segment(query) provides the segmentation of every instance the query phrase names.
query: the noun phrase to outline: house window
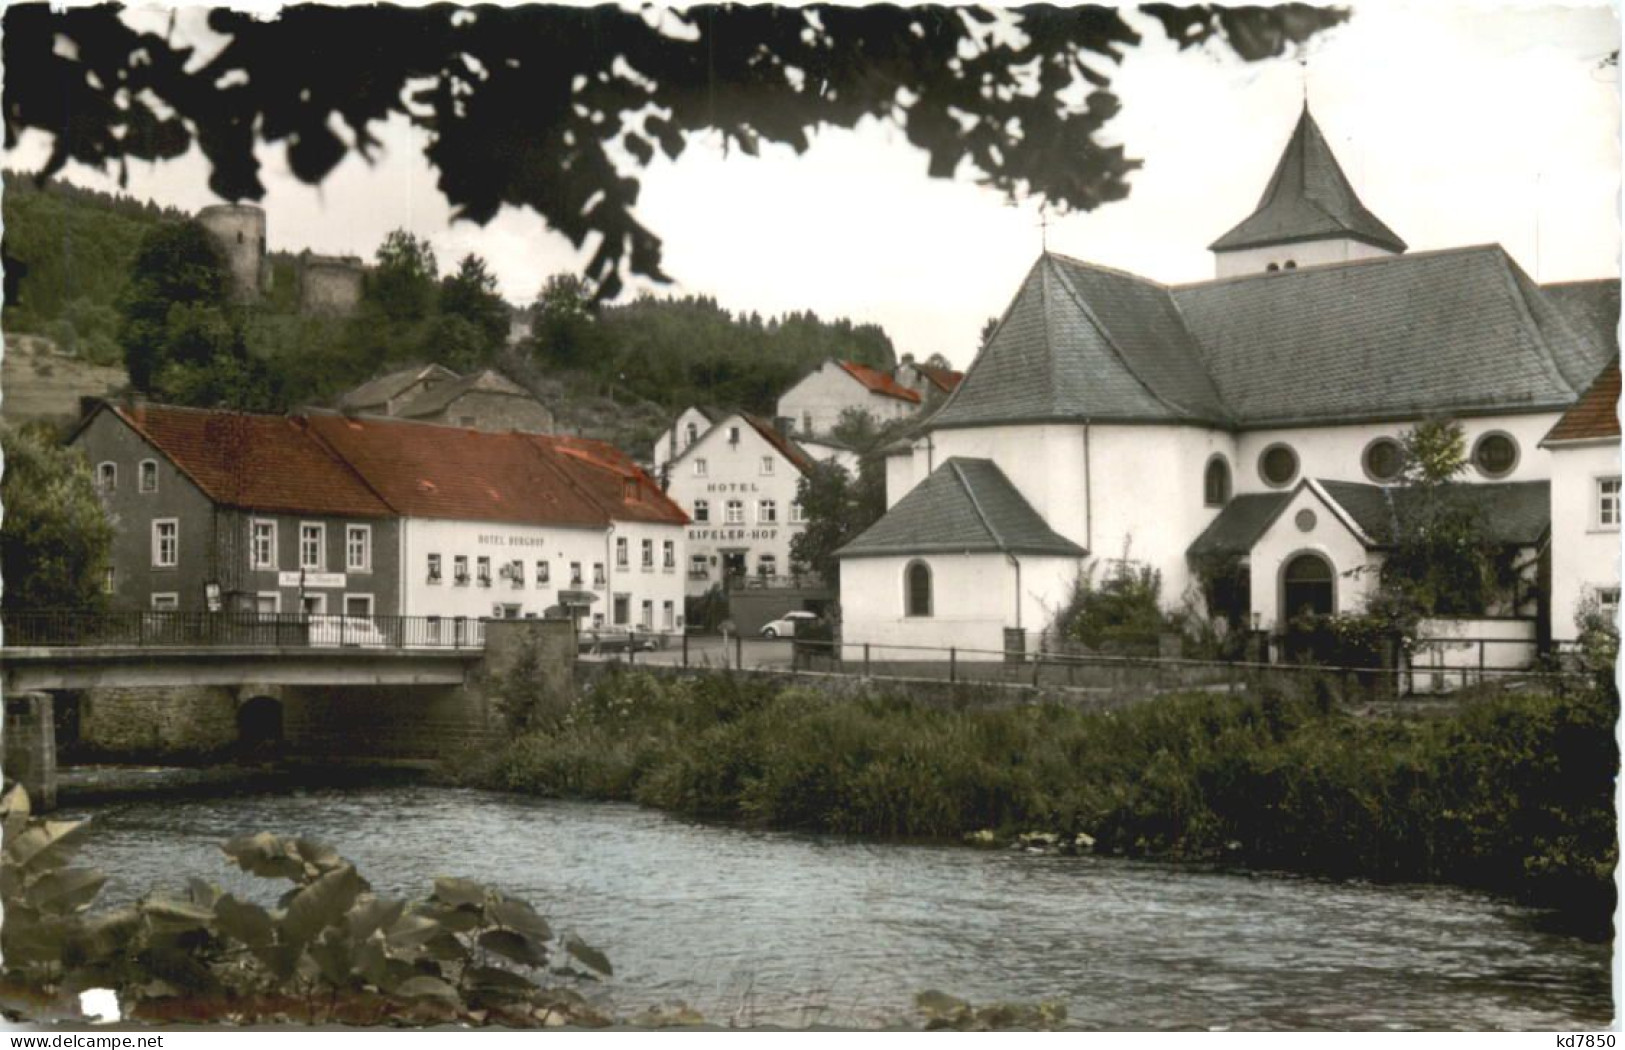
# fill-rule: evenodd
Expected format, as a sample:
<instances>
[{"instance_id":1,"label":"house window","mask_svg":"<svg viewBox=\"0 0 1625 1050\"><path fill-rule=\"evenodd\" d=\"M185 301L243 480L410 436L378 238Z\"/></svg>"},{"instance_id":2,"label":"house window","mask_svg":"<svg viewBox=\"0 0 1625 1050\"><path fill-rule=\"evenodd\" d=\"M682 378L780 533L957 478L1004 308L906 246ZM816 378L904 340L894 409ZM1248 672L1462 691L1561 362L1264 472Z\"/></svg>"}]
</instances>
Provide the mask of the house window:
<instances>
[{"instance_id":1,"label":"house window","mask_svg":"<svg viewBox=\"0 0 1625 1050\"><path fill-rule=\"evenodd\" d=\"M1296 478L1299 468L1299 461L1296 453L1290 446L1283 444L1275 444L1268 447L1261 453L1258 463L1259 474L1266 484L1276 487L1283 487L1289 484Z\"/></svg>"},{"instance_id":2,"label":"house window","mask_svg":"<svg viewBox=\"0 0 1625 1050\"><path fill-rule=\"evenodd\" d=\"M776 555L772 554L761 554L758 560L758 572L761 577L768 578L777 575L777 566Z\"/></svg>"},{"instance_id":3,"label":"house window","mask_svg":"<svg viewBox=\"0 0 1625 1050\"><path fill-rule=\"evenodd\" d=\"M116 568L112 566L108 566L104 571L103 588L103 593L110 595L114 594L116 589Z\"/></svg>"},{"instance_id":4,"label":"house window","mask_svg":"<svg viewBox=\"0 0 1625 1050\"><path fill-rule=\"evenodd\" d=\"M671 571L675 569L675 543L671 540L664 540L662 550L663 558L662 562L663 568L667 571Z\"/></svg>"},{"instance_id":5,"label":"house window","mask_svg":"<svg viewBox=\"0 0 1625 1050\"><path fill-rule=\"evenodd\" d=\"M694 462L694 475L697 477L706 477L708 474L708 465L706 459L702 458L696 458Z\"/></svg>"},{"instance_id":6,"label":"house window","mask_svg":"<svg viewBox=\"0 0 1625 1050\"><path fill-rule=\"evenodd\" d=\"M174 611L178 609L178 594L171 592L165 593L155 593L151 595L151 608L155 611Z\"/></svg>"},{"instance_id":7,"label":"house window","mask_svg":"<svg viewBox=\"0 0 1625 1050\"><path fill-rule=\"evenodd\" d=\"M600 588L606 584L606 573L604 563L593 563L593 585ZM579 577L576 582L580 582Z\"/></svg>"},{"instance_id":8,"label":"house window","mask_svg":"<svg viewBox=\"0 0 1625 1050\"><path fill-rule=\"evenodd\" d=\"M739 500L728 500L725 507L725 524L743 524L744 520L743 502Z\"/></svg>"},{"instance_id":9,"label":"house window","mask_svg":"<svg viewBox=\"0 0 1625 1050\"><path fill-rule=\"evenodd\" d=\"M253 569L272 570L277 569L277 526L275 521L256 520L251 523L251 564Z\"/></svg>"},{"instance_id":10,"label":"house window","mask_svg":"<svg viewBox=\"0 0 1625 1050\"><path fill-rule=\"evenodd\" d=\"M487 556L478 556L476 560L476 577L478 585L482 587L491 587L492 580L491 559Z\"/></svg>"},{"instance_id":11,"label":"house window","mask_svg":"<svg viewBox=\"0 0 1625 1050\"><path fill-rule=\"evenodd\" d=\"M629 543L627 537L617 537L615 548L615 564L618 569L626 569L629 565Z\"/></svg>"},{"instance_id":12,"label":"house window","mask_svg":"<svg viewBox=\"0 0 1625 1050\"><path fill-rule=\"evenodd\" d=\"M535 562L535 580L538 587L546 586L550 581L550 562L543 560L539 560Z\"/></svg>"},{"instance_id":13,"label":"house window","mask_svg":"<svg viewBox=\"0 0 1625 1050\"><path fill-rule=\"evenodd\" d=\"M516 559L509 563L508 568L508 573L510 585L515 588L523 588L525 584L524 573L524 561Z\"/></svg>"},{"instance_id":14,"label":"house window","mask_svg":"<svg viewBox=\"0 0 1625 1050\"><path fill-rule=\"evenodd\" d=\"M690 561L689 577L697 579L703 579L708 577L708 561L705 554L692 554Z\"/></svg>"},{"instance_id":15,"label":"house window","mask_svg":"<svg viewBox=\"0 0 1625 1050\"><path fill-rule=\"evenodd\" d=\"M101 462L97 468L97 484L102 491L110 493L116 491L117 479L117 465L112 462Z\"/></svg>"},{"instance_id":16,"label":"house window","mask_svg":"<svg viewBox=\"0 0 1625 1050\"><path fill-rule=\"evenodd\" d=\"M922 561L910 562L905 571L906 615L912 617L930 617L932 613L932 575L929 566Z\"/></svg>"},{"instance_id":17,"label":"house window","mask_svg":"<svg viewBox=\"0 0 1625 1050\"><path fill-rule=\"evenodd\" d=\"M613 600L613 623L618 626L626 626L629 622L630 597L626 594L616 594Z\"/></svg>"},{"instance_id":18,"label":"house window","mask_svg":"<svg viewBox=\"0 0 1625 1050\"><path fill-rule=\"evenodd\" d=\"M760 462L760 474L766 476L775 474L775 459L771 456L762 456Z\"/></svg>"},{"instance_id":19,"label":"house window","mask_svg":"<svg viewBox=\"0 0 1625 1050\"><path fill-rule=\"evenodd\" d=\"M157 461L148 459L139 462L138 489L140 493L153 493L157 491L158 485Z\"/></svg>"},{"instance_id":20,"label":"house window","mask_svg":"<svg viewBox=\"0 0 1625 1050\"><path fill-rule=\"evenodd\" d=\"M674 602L670 600L665 600L662 605L662 628L666 630L674 629L675 619Z\"/></svg>"},{"instance_id":21,"label":"house window","mask_svg":"<svg viewBox=\"0 0 1625 1050\"><path fill-rule=\"evenodd\" d=\"M729 429L729 442L732 444L739 444L741 433L741 428L737 426L731 426Z\"/></svg>"},{"instance_id":22,"label":"house window","mask_svg":"<svg viewBox=\"0 0 1625 1050\"><path fill-rule=\"evenodd\" d=\"M710 520L710 515L709 504L707 500L695 500L694 505L693 518L696 523L708 523Z\"/></svg>"},{"instance_id":23,"label":"house window","mask_svg":"<svg viewBox=\"0 0 1625 1050\"><path fill-rule=\"evenodd\" d=\"M652 539L643 539L641 542L641 567L646 571L651 571L654 567L654 544Z\"/></svg>"},{"instance_id":24,"label":"house window","mask_svg":"<svg viewBox=\"0 0 1625 1050\"><path fill-rule=\"evenodd\" d=\"M638 500L638 482L634 479L628 479L623 482L623 500L630 502Z\"/></svg>"},{"instance_id":25,"label":"house window","mask_svg":"<svg viewBox=\"0 0 1625 1050\"><path fill-rule=\"evenodd\" d=\"M697 424L691 422L686 425L686 435L685 448L693 444L697 438Z\"/></svg>"},{"instance_id":26,"label":"house window","mask_svg":"<svg viewBox=\"0 0 1625 1050\"><path fill-rule=\"evenodd\" d=\"M1204 503L1208 506L1222 506L1228 502L1231 494L1231 474L1227 461L1221 456L1215 455L1208 462L1204 475Z\"/></svg>"},{"instance_id":27,"label":"house window","mask_svg":"<svg viewBox=\"0 0 1625 1050\"><path fill-rule=\"evenodd\" d=\"M1619 529L1621 521L1621 477L1615 476L1597 479L1597 523L1600 528L1609 529Z\"/></svg>"},{"instance_id":28,"label":"house window","mask_svg":"<svg viewBox=\"0 0 1625 1050\"><path fill-rule=\"evenodd\" d=\"M370 572L371 537L372 533L370 525L348 525L346 531L346 567L349 572Z\"/></svg>"},{"instance_id":29,"label":"house window","mask_svg":"<svg viewBox=\"0 0 1625 1050\"><path fill-rule=\"evenodd\" d=\"M437 553L429 553L427 557L427 580L429 584L440 584L442 580L442 556Z\"/></svg>"},{"instance_id":30,"label":"house window","mask_svg":"<svg viewBox=\"0 0 1625 1050\"><path fill-rule=\"evenodd\" d=\"M1404 467L1404 451L1402 445L1395 439L1388 437L1380 437L1368 443L1362 455L1362 465L1367 476L1376 483L1388 483L1397 479Z\"/></svg>"},{"instance_id":31,"label":"house window","mask_svg":"<svg viewBox=\"0 0 1625 1050\"><path fill-rule=\"evenodd\" d=\"M1620 588L1616 587L1597 588L1596 594L1599 610L1610 624L1617 624L1620 600Z\"/></svg>"},{"instance_id":32,"label":"house window","mask_svg":"<svg viewBox=\"0 0 1625 1050\"><path fill-rule=\"evenodd\" d=\"M325 563L324 555L325 543L325 525L320 523L302 523L300 527L300 540L299 567L303 570L323 570Z\"/></svg>"},{"instance_id":33,"label":"house window","mask_svg":"<svg viewBox=\"0 0 1625 1050\"><path fill-rule=\"evenodd\" d=\"M454 557L454 584L465 587L470 581L468 557L459 555Z\"/></svg>"},{"instance_id":34,"label":"house window","mask_svg":"<svg viewBox=\"0 0 1625 1050\"><path fill-rule=\"evenodd\" d=\"M651 630L653 627L653 601L646 599L641 602L640 613L640 626L646 630Z\"/></svg>"},{"instance_id":35,"label":"house window","mask_svg":"<svg viewBox=\"0 0 1625 1050\"><path fill-rule=\"evenodd\" d=\"M803 507L798 500L792 500L789 506L789 522L793 524L803 523L805 519Z\"/></svg>"},{"instance_id":36,"label":"house window","mask_svg":"<svg viewBox=\"0 0 1625 1050\"><path fill-rule=\"evenodd\" d=\"M758 523L763 524L773 524L778 522L776 500L768 499L758 501Z\"/></svg>"},{"instance_id":37,"label":"house window","mask_svg":"<svg viewBox=\"0 0 1625 1050\"><path fill-rule=\"evenodd\" d=\"M371 618L373 610L374 597L370 594L345 594L344 599L344 616Z\"/></svg>"},{"instance_id":38,"label":"house window","mask_svg":"<svg viewBox=\"0 0 1625 1050\"><path fill-rule=\"evenodd\" d=\"M813 422L811 413L805 410L802 415L802 428L801 433L806 436L810 436L813 431Z\"/></svg>"},{"instance_id":39,"label":"house window","mask_svg":"<svg viewBox=\"0 0 1625 1050\"><path fill-rule=\"evenodd\" d=\"M175 568L178 563L178 519L157 519L152 524L152 566L156 568Z\"/></svg>"},{"instance_id":40,"label":"house window","mask_svg":"<svg viewBox=\"0 0 1625 1050\"><path fill-rule=\"evenodd\" d=\"M280 613L280 592L270 591L272 592L260 592L255 595L254 602L254 609L257 616L273 616Z\"/></svg>"},{"instance_id":41,"label":"house window","mask_svg":"<svg viewBox=\"0 0 1625 1050\"><path fill-rule=\"evenodd\" d=\"M583 582L582 567L582 563L573 561L570 565L570 582L572 586L580 586ZM595 579L595 583L601 582Z\"/></svg>"},{"instance_id":42,"label":"house window","mask_svg":"<svg viewBox=\"0 0 1625 1050\"><path fill-rule=\"evenodd\" d=\"M1471 460L1482 475L1493 478L1503 477L1511 473L1517 465L1519 454L1517 443L1507 432L1493 431L1480 436L1474 444Z\"/></svg>"}]
</instances>

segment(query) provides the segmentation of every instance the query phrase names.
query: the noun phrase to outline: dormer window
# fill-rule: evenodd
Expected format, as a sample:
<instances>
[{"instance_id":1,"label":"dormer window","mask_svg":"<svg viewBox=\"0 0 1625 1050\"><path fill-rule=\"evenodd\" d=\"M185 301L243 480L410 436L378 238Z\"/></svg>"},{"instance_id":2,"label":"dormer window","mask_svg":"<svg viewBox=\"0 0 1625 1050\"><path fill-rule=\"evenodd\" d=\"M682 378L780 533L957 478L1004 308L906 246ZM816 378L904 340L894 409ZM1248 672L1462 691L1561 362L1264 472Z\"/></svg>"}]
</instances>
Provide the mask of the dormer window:
<instances>
[{"instance_id":1,"label":"dormer window","mask_svg":"<svg viewBox=\"0 0 1625 1050\"><path fill-rule=\"evenodd\" d=\"M623 484L623 500L628 501L636 501L638 498L638 484L636 480L627 479Z\"/></svg>"}]
</instances>

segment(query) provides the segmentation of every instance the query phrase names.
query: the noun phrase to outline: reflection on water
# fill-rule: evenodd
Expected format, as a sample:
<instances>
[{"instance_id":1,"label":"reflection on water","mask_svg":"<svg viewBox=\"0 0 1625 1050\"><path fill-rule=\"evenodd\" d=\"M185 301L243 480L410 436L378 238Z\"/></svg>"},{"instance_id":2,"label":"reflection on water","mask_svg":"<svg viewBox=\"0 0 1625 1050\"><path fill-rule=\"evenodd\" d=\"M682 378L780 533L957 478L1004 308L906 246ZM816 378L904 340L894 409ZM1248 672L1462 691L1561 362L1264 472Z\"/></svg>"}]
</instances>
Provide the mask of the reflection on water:
<instances>
[{"instance_id":1,"label":"reflection on water","mask_svg":"<svg viewBox=\"0 0 1625 1050\"><path fill-rule=\"evenodd\" d=\"M608 989L618 1013L681 999L716 1023L879 1025L909 1020L914 993L932 987L976 1002L1062 1000L1074 1024L1090 1028L1570 1029L1599 1027L1611 1020L1610 948L1549 932L1525 909L1477 893L1441 887L1388 887L1266 875L1215 873L1119 860L878 844L699 825L630 806L550 801L436 787L406 786L112 805L88 810L97 822L82 859L113 874L103 900L126 898L195 873L269 903L282 886L228 869L217 843L236 834L264 830L325 840L354 862L380 893L423 896L435 875L462 875L487 881L530 901L562 927L607 950L617 969Z\"/></svg>"}]
</instances>

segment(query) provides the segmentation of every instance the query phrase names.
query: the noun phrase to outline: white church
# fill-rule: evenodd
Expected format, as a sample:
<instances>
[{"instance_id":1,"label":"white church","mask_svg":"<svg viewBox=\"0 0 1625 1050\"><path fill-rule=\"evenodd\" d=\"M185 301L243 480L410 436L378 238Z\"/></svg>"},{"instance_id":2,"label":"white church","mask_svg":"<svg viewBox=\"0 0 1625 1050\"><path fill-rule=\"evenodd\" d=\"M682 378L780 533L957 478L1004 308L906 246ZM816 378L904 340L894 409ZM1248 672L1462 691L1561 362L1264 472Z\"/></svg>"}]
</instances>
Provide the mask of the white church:
<instances>
[{"instance_id":1,"label":"white church","mask_svg":"<svg viewBox=\"0 0 1625 1050\"><path fill-rule=\"evenodd\" d=\"M1213 243L1217 279L1175 286L1048 252L1038 258L962 382L915 438L887 457L887 514L839 553L845 641L976 649L992 660L1009 642L1032 650L1085 567L1126 556L1160 570L1164 606L1177 610L1195 591L1195 565L1205 556L1231 557L1246 569L1242 622L1273 631L1298 611L1357 613L1370 592L1394 516L1400 435L1423 419L1449 417L1463 425L1472 463L1466 476L1497 539L1519 552L1532 585L1468 629L1529 642L1574 638L1573 605L1586 593L1618 603L1618 558L1572 556L1599 535L1616 554L1620 519L1618 427L1611 411L1588 416L1590 455L1563 451L1578 439L1542 444L1617 356L1618 280L1540 287L1497 244L1409 254L1406 243L1361 203L1306 106L1255 211ZM1553 490L1576 492L1555 521Z\"/></svg>"}]
</instances>

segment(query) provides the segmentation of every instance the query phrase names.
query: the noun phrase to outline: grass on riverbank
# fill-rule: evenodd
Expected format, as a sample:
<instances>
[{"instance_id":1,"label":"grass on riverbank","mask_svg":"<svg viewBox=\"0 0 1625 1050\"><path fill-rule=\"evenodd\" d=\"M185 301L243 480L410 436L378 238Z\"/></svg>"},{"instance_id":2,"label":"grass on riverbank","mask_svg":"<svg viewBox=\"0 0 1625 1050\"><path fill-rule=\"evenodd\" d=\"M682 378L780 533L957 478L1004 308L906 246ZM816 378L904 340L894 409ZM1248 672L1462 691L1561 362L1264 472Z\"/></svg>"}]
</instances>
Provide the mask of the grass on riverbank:
<instances>
[{"instance_id":1,"label":"grass on riverbank","mask_svg":"<svg viewBox=\"0 0 1625 1050\"><path fill-rule=\"evenodd\" d=\"M1593 932L1606 936L1613 909L1617 841L1614 805L1616 699L1589 692L1567 696L1506 695L1478 700L1453 716L1425 719L1358 717L1324 702L1268 696L1179 695L1112 713L1086 714L1055 706L944 710L897 697L848 701L717 674L675 681L628 673L601 681L553 730L526 734L469 768L467 781L482 786L558 797L629 800L683 814L744 821L764 826L895 838L956 839L985 828L1006 836L1033 830L1094 837L1096 851L1187 859L1217 859L1312 873L1390 880L1441 881L1500 890L1581 916Z\"/></svg>"}]
</instances>

